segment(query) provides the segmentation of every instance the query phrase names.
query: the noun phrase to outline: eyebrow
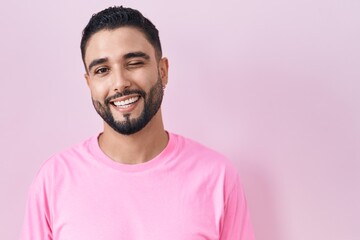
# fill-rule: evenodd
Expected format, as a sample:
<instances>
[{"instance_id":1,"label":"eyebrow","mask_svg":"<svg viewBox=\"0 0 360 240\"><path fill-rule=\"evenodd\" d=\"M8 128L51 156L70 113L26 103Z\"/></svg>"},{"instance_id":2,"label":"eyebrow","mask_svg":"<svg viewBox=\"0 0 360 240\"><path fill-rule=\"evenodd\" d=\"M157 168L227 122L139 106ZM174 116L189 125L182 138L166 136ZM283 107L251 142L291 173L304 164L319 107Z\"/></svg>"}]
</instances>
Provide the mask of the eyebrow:
<instances>
[{"instance_id":1,"label":"eyebrow","mask_svg":"<svg viewBox=\"0 0 360 240\"><path fill-rule=\"evenodd\" d=\"M145 60L149 60L150 58L151 57L147 54L143 52L139 51L137 52L130 52L124 55L123 58L124 59L128 59L140 57L140 58L144 58Z\"/></svg>"},{"instance_id":2,"label":"eyebrow","mask_svg":"<svg viewBox=\"0 0 360 240\"><path fill-rule=\"evenodd\" d=\"M108 59L106 56L105 58L101 58L93 60L89 65L88 68L89 72L94 66L107 62L108 60Z\"/></svg>"}]
</instances>

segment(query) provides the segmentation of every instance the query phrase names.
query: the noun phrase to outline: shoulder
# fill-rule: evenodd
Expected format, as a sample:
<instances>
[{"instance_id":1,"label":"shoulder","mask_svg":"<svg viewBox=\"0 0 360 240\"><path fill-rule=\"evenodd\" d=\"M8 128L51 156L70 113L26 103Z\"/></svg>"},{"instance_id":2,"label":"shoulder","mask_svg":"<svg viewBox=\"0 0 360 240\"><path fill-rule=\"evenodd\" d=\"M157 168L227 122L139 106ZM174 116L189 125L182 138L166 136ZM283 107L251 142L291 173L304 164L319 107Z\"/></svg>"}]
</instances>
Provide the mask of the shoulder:
<instances>
[{"instance_id":1,"label":"shoulder","mask_svg":"<svg viewBox=\"0 0 360 240\"><path fill-rule=\"evenodd\" d=\"M196 141L186 137L176 134L171 133L171 137L175 139L177 146L178 149L182 154L187 155L190 157L200 158L208 164L210 163L215 164L219 164L227 166L227 165L232 166L232 162L226 156L221 153L202 144Z\"/></svg>"},{"instance_id":2,"label":"shoulder","mask_svg":"<svg viewBox=\"0 0 360 240\"><path fill-rule=\"evenodd\" d=\"M56 177L60 177L64 172L68 172L75 168L79 167L81 165L91 157L91 153L90 150L92 142L98 137L94 136L87 139L82 142L65 149L56 153L52 155L46 160L43 163L40 167L35 177L35 182L38 179L47 179Z\"/></svg>"},{"instance_id":3,"label":"shoulder","mask_svg":"<svg viewBox=\"0 0 360 240\"><path fill-rule=\"evenodd\" d=\"M196 141L183 136L171 133L171 137L175 139L177 147L177 156L181 158L181 161L189 164L194 169L210 174L214 176L223 176L231 186L236 180L238 176L237 169L234 164L227 156Z\"/></svg>"}]
</instances>

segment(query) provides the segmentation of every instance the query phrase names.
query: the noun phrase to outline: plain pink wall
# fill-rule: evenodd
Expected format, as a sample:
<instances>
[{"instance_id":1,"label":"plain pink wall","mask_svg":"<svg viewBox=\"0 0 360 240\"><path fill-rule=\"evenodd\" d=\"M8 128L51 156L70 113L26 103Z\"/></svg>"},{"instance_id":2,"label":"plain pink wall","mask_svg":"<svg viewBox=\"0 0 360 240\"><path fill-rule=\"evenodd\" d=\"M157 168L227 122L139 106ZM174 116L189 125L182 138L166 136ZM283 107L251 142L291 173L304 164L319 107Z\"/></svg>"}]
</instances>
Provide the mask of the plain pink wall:
<instances>
[{"instance_id":1,"label":"plain pink wall","mask_svg":"<svg viewBox=\"0 0 360 240\"><path fill-rule=\"evenodd\" d=\"M152 20L159 29L165 54L170 59L170 77L163 107L166 128L197 140L228 155L238 167L247 195L253 223L258 240L302 240L306 239L349 240L360 239L360 187L360 0L262 0L242 1L228 0L212 3L208 1L145 1L121 1L123 5L136 7ZM0 182L1 190L0 239L17 239L23 216L27 189L40 165L51 154L91 136L102 129L101 121L93 109L84 79L79 47L81 32L91 14L120 1L60 1L31 0L3 2L0 11L1 114L0 123L2 136L1 141Z\"/></svg>"}]
</instances>

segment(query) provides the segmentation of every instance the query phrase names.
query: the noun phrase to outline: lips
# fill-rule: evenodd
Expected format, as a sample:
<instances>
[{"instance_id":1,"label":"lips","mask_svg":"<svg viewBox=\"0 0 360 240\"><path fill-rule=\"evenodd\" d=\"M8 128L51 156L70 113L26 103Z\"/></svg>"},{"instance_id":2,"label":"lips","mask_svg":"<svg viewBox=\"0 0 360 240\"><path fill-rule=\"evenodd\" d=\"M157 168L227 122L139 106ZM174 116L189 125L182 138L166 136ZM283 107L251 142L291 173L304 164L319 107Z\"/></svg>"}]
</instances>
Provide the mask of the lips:
<instances>
[{"instance_id":1,"label":"lips","mask_svg":"<svg viewBox=\"0 0 360 240\"><path fill-rule=\"evenodd\" d=\"M123 97L115 99L110 102L112 104L119 109L126 109L130 107L140 99L140 96L136 95L137 96L131 96Z\"/></svg>"},{"instance_id":2,"label":"lips","mask_svg":"<svg viewBox=\"0 0 360 240\"><path fill-rule=\"evenodd\" d=\"M133 103L138 101L140 97L138 96L134 96L136 97L132 97L128 99L119 101L114 101L113 103L116 107L125 108L129 107L129 105L131 105Z\"/></svg>"}]
</instances>

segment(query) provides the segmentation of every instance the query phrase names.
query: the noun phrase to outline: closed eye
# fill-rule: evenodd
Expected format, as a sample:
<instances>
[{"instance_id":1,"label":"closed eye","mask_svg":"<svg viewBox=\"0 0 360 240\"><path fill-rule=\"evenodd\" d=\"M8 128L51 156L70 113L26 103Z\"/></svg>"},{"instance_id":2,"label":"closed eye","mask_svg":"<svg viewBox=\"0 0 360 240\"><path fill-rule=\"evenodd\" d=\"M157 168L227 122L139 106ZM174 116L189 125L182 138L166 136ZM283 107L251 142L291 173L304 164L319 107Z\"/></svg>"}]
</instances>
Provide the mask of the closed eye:
<instances>
[{"instance_id":1,"label":"closed eye","mask_svg":"<svg viewBox=\"0 0 360 240\"><path fill-rule=\"evenodd\" d=\"M128 63L128 67L131 67L129 68L134 67L138 67L144 65L144 62L140 61L135 61L137 62L130 62Z\"/></svg>"}]
</instances>

